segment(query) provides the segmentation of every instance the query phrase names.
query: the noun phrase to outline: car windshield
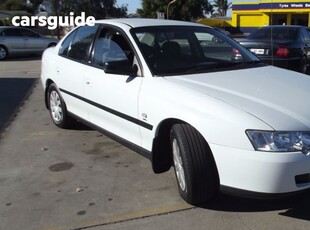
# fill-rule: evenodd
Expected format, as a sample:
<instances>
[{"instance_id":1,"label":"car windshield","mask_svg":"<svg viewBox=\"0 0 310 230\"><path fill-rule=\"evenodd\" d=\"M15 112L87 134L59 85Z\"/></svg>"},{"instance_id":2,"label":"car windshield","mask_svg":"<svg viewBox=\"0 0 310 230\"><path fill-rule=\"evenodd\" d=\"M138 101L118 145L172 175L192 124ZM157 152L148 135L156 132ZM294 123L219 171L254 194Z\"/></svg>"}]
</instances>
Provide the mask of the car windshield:
<instances>
[{"instance_id":1,"label":"car windshield","mask_svg":"<svg viewBox=\"0 0 310 230\"><path fill-rule=\"evenodd\" d=\"M208 27L188 27L166 26L164 27L147 27L132 29L131 33L135 38L149 67L154 75L175 75L229 70L233 68L245 68L253 66L253 63L259 63L259 59L245 48L232 39L228 37L223 33Z\"/></svg>"},{"instance_id":2,"label":"car windshield","mask_svg":"<svg viewBox=\"0 0 310 230\"><path fill-rule=\"evenodd\" d=\"M263 27L255 31L250 35L248 37L249 39L258 40L272 40L270 39L277 40L295 40L297 36L298 32L298 28L292 27L287 27Z\"/></svg>"}]
</instances>

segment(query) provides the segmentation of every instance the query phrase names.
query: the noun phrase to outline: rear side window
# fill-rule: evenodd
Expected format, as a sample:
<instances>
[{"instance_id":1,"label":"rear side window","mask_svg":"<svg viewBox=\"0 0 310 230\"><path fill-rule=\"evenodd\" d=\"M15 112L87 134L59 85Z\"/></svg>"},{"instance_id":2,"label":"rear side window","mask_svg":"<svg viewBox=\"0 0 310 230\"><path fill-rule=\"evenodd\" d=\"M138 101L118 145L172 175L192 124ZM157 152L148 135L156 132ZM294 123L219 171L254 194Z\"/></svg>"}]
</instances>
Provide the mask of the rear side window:
<instances>
[{"instance_id":1,"label":"rear side window","mask_svg":"<svg viewBox=\"0 0 310 230\"><path fill-rule=\"evenodd\" d=\"M70 48L70 46L74 37L76 33L76 29L75 31L71 32L66 38L61 45L60 49L59 50L59 55L63 56L67 56Z\"/></svg>"},{"instance_id":2,"label":"rear side window","mask_svg":"<svg viewBox=\"0 0 310 230\"><path fill-rule=\"evenodd\" d=\"M62 43L60 48L59 51L59 55L61 56L68 57L81 61L87 61L89 55L90 47L94 38L95 37L98 26L84 26L86 27L81 27L70 33L65 39Z\"/></svg>"},{"instance_id":3,"label":"rear side window","mask_svg":"<svg viewBox=\"0 0 310 230\"><path fill-rule=\"evenodd\" d=\"M302 29L301 32L303 41L305 42L309 42L310 40L309 34L310 36L309 31L309 29L305 28L307 29Z\"/></svg>"},{"instance_id":4,"label":"rear side window","mask_svg":"<svg viewBox=\"0 0 310 230\"><path fill-rule=\"evenodd\" d=\"M34 37L39 37L39 34L37 34L29 30L23 29L21 29L20 32L21 32L23 36Z\"/></svg>"},{"instance_id":5,"label":"rear side window","mask_svg":"<svg viewBox=\"0 0 310 230\"><path fill-rule=\"evenodd\" d=\"M70 48L68 52L68 57L82 62L87 62L89 57L91 45L96 35L97 30L98 26L85 26L79 28L76 33L71 44Z\"/></svg>"},{"instance_id":6,"label":"rear side window","mask_svg":"<svg viewBox=\"0 0 310 230\"><path fill-rule=\"evenodd\" d=\"M15 29L5 29L2 33L2 35L7 36L22 36L21 32L19 31L21 30Z\"/></svg>"}]
</instances>

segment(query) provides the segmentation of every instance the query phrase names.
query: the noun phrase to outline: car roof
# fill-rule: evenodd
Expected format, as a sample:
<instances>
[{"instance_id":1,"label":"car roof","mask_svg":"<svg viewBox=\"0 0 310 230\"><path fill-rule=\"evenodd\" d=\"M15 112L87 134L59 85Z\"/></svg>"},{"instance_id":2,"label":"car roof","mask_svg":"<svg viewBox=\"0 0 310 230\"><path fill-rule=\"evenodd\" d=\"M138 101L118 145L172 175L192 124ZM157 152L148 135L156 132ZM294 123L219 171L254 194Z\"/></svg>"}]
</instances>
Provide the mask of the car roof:
<instances>
[{"instance_id":1,"label":"car roof","mask_svg":"<svg viewBox=\"0 0 310 230\"><path fill-rule=\"evenodd\" d=\"M144 27L153 26L198 26L205 27L204 25L196 23L180 21L172 20L156 19L136 18L122 18L118 19L109 19L97 20L96 23L119 25L119 26L124 25L122 26L126 25L132 28Z\"/></svg>"}]
</instances>

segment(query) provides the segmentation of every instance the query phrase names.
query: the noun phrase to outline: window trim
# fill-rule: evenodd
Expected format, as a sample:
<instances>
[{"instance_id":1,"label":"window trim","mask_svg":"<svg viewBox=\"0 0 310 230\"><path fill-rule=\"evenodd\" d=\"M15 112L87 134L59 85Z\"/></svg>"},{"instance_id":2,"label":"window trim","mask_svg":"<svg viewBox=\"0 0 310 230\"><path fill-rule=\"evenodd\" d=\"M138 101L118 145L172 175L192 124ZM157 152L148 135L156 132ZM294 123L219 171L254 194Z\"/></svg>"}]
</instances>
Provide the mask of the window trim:
<instances>
[{"instance_id":1,"label":"window trim","mask_svg":"<svg viewBox=\"0 0 310 230\"><path fill-rule=\"evenodd\" d=\"M68 56L68 54L71 49L72 42L73 42L77 34L79 29L87 26L81 26L76 28L70 32L67 36L62 42L58 51L58 55L61 57L68 59L75 62L87 65L88 65L92 64L90 62L92 55L91 53L93 49L94 43L98 35L99 27L96 23L97 29L95 35L92 41L91 42L88 53L87 61L84 61L73 58ZM71 34L73 34L73 36L71 39L70 43L68 47L69 47L68 53L65 55L60 54L60 49L63 43L68 39Z\"/></svg>"},{"instance_id":2,"label":"window trim","mask_svg":"<svg viewBox=\"0 0 310 230\"><path fill-rule=\"evenodd\" d=\"M133 40L135 43L135 38L130 39L126 32L120 28L119 27L108 24L100 23L96 23L95 26L97 26L97 30L90 47L90 50L87 63L85 62L68 57L68 55L64 55L60 54L60 47L58 50L58 56L68 59L72 61L99 69L103 70L103 68L97 65L94 65L93 61L94 49L95 43L98 37L100 32L103 28L112 29L120 33L125 39L134 53L135 57L136 58L138 67L140 71L141 75L137 75L137 77L144 77L144 69L142 64L141 59L133 45ZM69 49L71 49L72 41L75 39L78 29L85 26L81 26L74 29L68 34L67 35L60 45L61 46L68 39L71 34L73 34L73 38L71 40L69 47ZM137 47L139 47L137 43ZM132 36L131 32L130 33Z\"/></svg>"},{"instance_id":3,"label":"window trim","mask_svg":"<svg viewBox=\"0 0 310 230\"><path fill-rule=\"evenodd\" d=\"M103 68L93 63L94 51L95 43L102 29L106 29L113 30L119 33L123 36L134 53L135 59L136 57L138 67L141 73L141 75L137 75L137 77L143 77L144 75L144 71L142 63L138 54L135 48L134 48L132 40L135 41L134 39L131 40L126 33L125 31L120 28L119 27L108 24L97 23L98 27L97 33L95 38L93 42L91 51L89 63L88 64L95 68L97 68L103 70Z\"/></svg>"}]
</instances>

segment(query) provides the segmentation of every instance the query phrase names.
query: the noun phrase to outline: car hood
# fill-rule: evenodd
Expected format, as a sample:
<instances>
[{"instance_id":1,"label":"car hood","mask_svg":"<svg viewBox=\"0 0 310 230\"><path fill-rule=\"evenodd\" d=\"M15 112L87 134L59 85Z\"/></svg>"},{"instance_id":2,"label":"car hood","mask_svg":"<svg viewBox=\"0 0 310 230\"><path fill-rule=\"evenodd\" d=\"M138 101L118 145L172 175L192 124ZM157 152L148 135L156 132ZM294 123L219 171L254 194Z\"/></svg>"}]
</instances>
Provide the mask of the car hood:
<instances>
[{"instance_id":1,"label":"car hood","mask_svg":"<svg viewBox=\"0 0 310 230\"><path fill-rule=\"evenodd\" d=\"M219 72L178 76L166 77L167 80L175 83L187 88L198 91L223 102L231 105L263 121L276 130L289 131L304 131L310 129L310 105L309 101L310 95L310 76L305 75L295 72L271 66L261 67L229 71L225 71Z\"/></svg>"}]
</instances>

